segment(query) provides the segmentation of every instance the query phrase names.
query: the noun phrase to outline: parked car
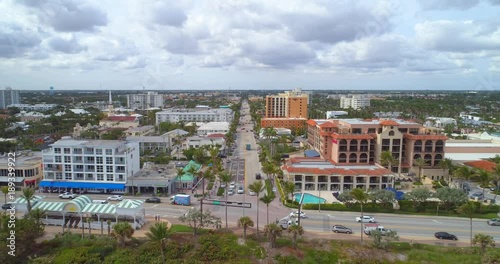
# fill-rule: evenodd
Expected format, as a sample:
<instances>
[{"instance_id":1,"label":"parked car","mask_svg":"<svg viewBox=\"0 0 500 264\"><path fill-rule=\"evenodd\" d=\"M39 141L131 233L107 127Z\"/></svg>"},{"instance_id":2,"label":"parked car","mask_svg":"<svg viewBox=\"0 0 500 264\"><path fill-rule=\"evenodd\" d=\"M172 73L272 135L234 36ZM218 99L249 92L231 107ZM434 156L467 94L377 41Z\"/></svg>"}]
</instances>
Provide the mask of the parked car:
<instances>
[{"instance_id":1,"label":"parked car","mask_svg":"<svg viewBox=\"0 0 500 264\"><path fill-rule=\"evenodd\" d=\"M491 219L487 221L487 224L491 226L500 226L500 218L493 218L495 219Z\"/></svg>"},{"instance_id":2,"label":"parked car","mask_svg":"<svg viewBox=\"0 0 500 264\"><path fill-rule=\"evenodd\" d=\"M124 198L120 195L114 195L110 196L106 199L109 201L122 201L123 199Z\"/></svg>"},{"instance_id":3,"label":"parked car","mask_svg":"<svg viewBox=\"0 0 500 264\"><path fill-rule=\"evenodd\" d=\"M356 222L372 223L376 222L375 221L374 217L365 215L364 214L363 218L359 217L356 217Z\"/></svg>"},{"instance_id":4,"label":"parked car","mask_svg":"<svg viewBox=\"0 0 500 264\"><path fill-rule=\"evenodd\" d=\"M221 183L220 187L223 188L227 187L226 186L226 183L222 182Z\"/></svg>"},{"instance_id":5,"label":"parked car","mask_svg":"<svg viewBox=\"0 0 500 264\"><path fill-rule=\"evenodd\" d=\"M256 196L256 193L250 190L249 193L250 196Z\"/></svg>"},{"instance_id":6,"label":"parked car","mask_svg":"<svg viewBox=\"0 0 500 264\"><path fill-rule=\"evenodd\" d=\"M234 189L229 189L227 193L229 195L234 195Z\"/></svg>"},{"instance_id":7,"label":"parked car","mask_svg":"<svg viewBox=\"0 0 500 264\"><path fill-rule=\"evenodd\" d=\"M472 199L477 199L475 198L479 199L483 199L484 197L484 196L482 192L477 192L473 193L470 197Z\"/></svg>"},{"instance_id":8,"label":"parked car","mask_svg":"<svg viewBox=\"0 0 500 264\"><path fill-rule=\"evenodd\" d=\"M290 217L298 217L299 213L298 211L295 211L290 213ZM302 218L306 218L306 214L305 213L301 211L300 213L300 217Z\"/></svg>"},{"instance_id":9,"label":"parked car","mask_svg":"<svg viewBox=\"0 0 500 264\"><path fill-rule=\"evenodd\" d=\"M346 227L342 225L333 225L332 230L335 233L343 233L352 234L352 229Z\"/></svg>"},{"instance_id":10,"label":"parked car","mask_svg":"<svg viewBox=\"0 0 500 264\"><path fill-rule=\"evenodd\" d=\"M229 188L231 190L235 188L236 187L235 182L231 182Z\"/></svg>"},{"instance_id":11,"label":"parked car","mask_svg":"<svg viewBox=\"0 0 500 264\"><path fill-rule=\"evenodd\" d=\"M5 210L11 209L13 206L13 205L8 203L3 205L2 204L2 209Z\"/></svg>"},{"instance_id":12,"label":"parked car","mask_svg":"<svg viewBox=\"0 0 500 264\"><path fill-rule=\"evenodd\" d=\"M437 232L433 235L437 238L440 239L455 240L459 240L458 239L455 235L445 232Z\"/></svg>"},{"instance_id":13,"label":"parked car","mask_svg":"<svg viewBox=\"0 0 500 264\"><path fill-rule=\"evenodd\" d=\"M256 177L255 175L256 180L258 180L262 179L261 174L260 173L256 173Z\"/></svg>"},{"instance_id":14,"label":"parked car","mask_svg":"<svg viewBox=\"0 0 500 264\"><path fill-rule=\"evenodd\" d=\"M244 194L244 187L243 186L239 186L237 192L239 194Z\"/></svg>"},{"instance_id":15,"label":"parked car","mask_svg":"<svg viewBox=\"0 0 500 264\"><path fill-rule=\"evenodd\" d=\"M76 194L72 194L68 192L66 192L59 195L60 200L61 199L73 199L77 197L77 195Z\"/></svg>"},{"instance_id":16,"label":"parked car","mask_svg":"<svg viewBox=\"0 0 500 264\"><path fill-rule=\"evenodd\" d=\"M151 197L149 198L148 198L144 201L147 203L161 203L161 199L157 197Z\"/></svg>"}]
</instances>

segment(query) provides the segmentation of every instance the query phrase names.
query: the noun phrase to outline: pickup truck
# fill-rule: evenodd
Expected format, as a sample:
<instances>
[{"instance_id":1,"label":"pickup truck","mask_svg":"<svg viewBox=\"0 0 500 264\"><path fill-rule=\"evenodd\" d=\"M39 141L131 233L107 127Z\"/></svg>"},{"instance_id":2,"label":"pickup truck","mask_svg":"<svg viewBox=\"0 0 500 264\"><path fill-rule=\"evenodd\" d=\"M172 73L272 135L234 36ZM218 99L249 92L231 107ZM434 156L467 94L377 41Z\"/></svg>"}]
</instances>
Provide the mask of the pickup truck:
<instances>
[{"instance_id":1,"label":"pickup truck","mask_svg":"<svg viewBox=\"0 0 500 264\"><path fill-rule=\"evenodd\" d=\"M366 235L370 235L372 231L377 231L381 232L381 235L386 235L386 234L391 231L388 229L386 229L382 226L378 224L370 223L366 224L365 223L364 232Z\"/></svg>"},{"instance_id":2,"label":"pickup truck","mask_svg":"<svg viewBox=\"0 0 500 264\"><path fill-rule=\"evenodd\" d=\"M62 199L73 199L77 197L77 195L75 194L70 193L66 192L65 193L59 194L59 198Z\"/></svg>"}]
</instances>

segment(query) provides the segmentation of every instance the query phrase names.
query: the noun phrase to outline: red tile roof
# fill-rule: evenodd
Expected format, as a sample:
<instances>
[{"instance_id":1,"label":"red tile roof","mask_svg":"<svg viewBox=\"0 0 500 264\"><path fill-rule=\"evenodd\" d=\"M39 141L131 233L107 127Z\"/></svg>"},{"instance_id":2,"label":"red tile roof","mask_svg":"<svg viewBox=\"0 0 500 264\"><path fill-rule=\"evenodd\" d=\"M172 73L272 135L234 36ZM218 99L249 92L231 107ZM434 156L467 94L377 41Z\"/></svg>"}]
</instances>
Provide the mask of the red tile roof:
<instances>
[{"instance_id":1,"label":"red tile roof","mask_svg":"<svg viewBox=\"0 0 500 264\"><path fill-rule=\"evenodd\" d=\"M381 121L380 124L384 126L399 126L400 124L392 120L383 120L385 121Z\"/></svg>"},{"instance_id":2,"label":"red tile roof","mask_svg":"<svg viewBox=\"0 0 500 264\"><path fill-rule=\"evenodd\" d=\"M487 171L492 172L496 167L496 163L486 160L478 160L480 161L476 161L464 162L465 165L475 168L479 169L483 169Z\"/></svg>"},{"instance_id":3,"label":"red tile roof","mask_svg":"<svg viewBox=\"0 0 500 264\"><path fill-rule=\"evenodd\" d=\"M420 134L416 135L410 134L404 134L404 138L415 140L447 140L448 138L444 135L432 135Z\"/></svg>"},{"instance_id":4,"label":"red tile roof","mask_svg":"<svg viewBox=\"0 0 500 264\"><path fill-rule=\"evenodd\" d=\"M370 139L375 138L371 135L373 134L341 134L333 133L332 136L332 138L339 139Z\"/></svg>"},{"instance_id":5,"label":"red tile roof","mask_svg":"<svg viewBox=\"0 0 500 264\"><path fill-rule=\"evenodd\" d=\"M316 124L317 124L315 120L311 119L309 119L306 123L312 126L316 126Z\"/></svg>"},{"instance_id":6,"label":"red tile roof","mask_svg":"<svg viewBox=\"0 0 500 264\"><path fill-rule=\"evenodd\" d=\"M210 134L206 136L209 138L224 138L225 136L224 134L218 133L213 133L215 134Z\"/></svg>"},{"instance_id":7,"label":"red tile roof","mask_svg":"<svg viewBox=\"0 0 500 264\"><path fill-rule=\"evenodd\" d=\"M322 124L318 126L322 128L326 128L331 127L329 128L337 127L336 125L330 122L325 122Z\"/></svg>"}]
</instances>

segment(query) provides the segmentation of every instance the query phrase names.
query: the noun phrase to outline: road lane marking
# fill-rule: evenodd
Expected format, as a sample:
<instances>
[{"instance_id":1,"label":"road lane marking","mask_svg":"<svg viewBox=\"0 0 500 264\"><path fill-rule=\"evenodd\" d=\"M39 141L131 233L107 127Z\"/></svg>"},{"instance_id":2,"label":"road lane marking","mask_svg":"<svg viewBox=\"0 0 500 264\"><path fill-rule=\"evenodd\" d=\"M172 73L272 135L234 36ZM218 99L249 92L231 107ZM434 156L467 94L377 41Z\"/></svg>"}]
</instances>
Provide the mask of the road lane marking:
<instances>
[{"instance_id":1,"label":"road lane marking","mask_svg":"<svg viewBox=\"0 0 500 264\"><path fill-rule=\"evenodd\" d=\"M435 220L431 220L436 223L442 224L442 222Z\"/></svg>"}]
</instances>

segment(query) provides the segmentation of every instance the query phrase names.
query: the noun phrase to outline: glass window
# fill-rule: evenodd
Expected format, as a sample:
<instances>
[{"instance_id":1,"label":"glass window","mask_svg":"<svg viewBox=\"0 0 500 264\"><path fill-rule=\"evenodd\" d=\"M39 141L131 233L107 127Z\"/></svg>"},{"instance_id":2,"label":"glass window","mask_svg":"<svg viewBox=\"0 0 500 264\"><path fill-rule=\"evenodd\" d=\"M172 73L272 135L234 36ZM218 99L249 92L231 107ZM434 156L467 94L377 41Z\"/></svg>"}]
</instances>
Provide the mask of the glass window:
<instances>
[{"instance_id":1,"label":"glass window","mask_svg":"<svg viewBox=\"0 0 500 264\"><path fill-rule=\"evenodd\" d=\"M56 179L62 180L63 176L62 173L58 172L56 174Z\"/></svg>"},{"instance_id":2,"label":"glass window","mask_svg":"<svg viewBox=\"0 0 500 264\"><path fill-rule=\"evenodd\" d=\"M70 154L70 148L64 148L64 154Z\"/></svg>"},{"instance_id":3,"label":"glass window","mask_svg":"<svg viewBox=\"0 0 500 264\"><path fill-rule=\"evenodd\" d=\"M106 155L112 155L112 149L106 149Z\"/></svg>"},{"instance_id":4,"label":"glass window","mask_svg":"<svg viewBox=\"0 0 500 264\"><path fill-rule=\"evenodd\" d=\"M71 157L69 156L64 156L64 162L67 163L71 163Z\"/></svg>"},{"instance_id":5,"label":"glass window","mask_svg":"<svg viewBox=\"0 0 500 264\"><path fill-rule=\"evenodd\" d=\"M113 173L113 166L106 166L106 172L109 173Z\"/></svg>"},{"instance_id":6,"label":"glass window","mask_svg":"<svg viewBox=\"0 0 500 264\"><path fill-rule=\"evenodd\" d=\"M68 180L72 180L72 173L65 173L65 179Z\"/></svg>"},{"instance_id":7,"label":"glass window","mask_svg":"<svg viewBox=\"0 0 500 264\"><path fill-rule=\"evenodd\" d=\"M113 178L113 174L107 174L107 181L113 181L114 179Z\"/></svg>"},{"instance_id":8,"label":"glass window","mask_svg":"<svg viewBox=\"0 0 500 264\"><path fill-rule=\"evenodd\" d=\"M103 153L102 149L96 149L96 155L102 155Z\"/></svg>"},{"instance_id":9,"label":"glass window","mask_svg":"<svg viewBox=\"0 0 500 264\"><path fill-rule=\"evenodd\" d=\"M106 157L106 164L113 164L113 158L111 157Z\"/></svg>"},{"instance_id":10,"label":"glass window","mask_svg":"<svg viewBox=\"0 0 500 264\"><path fill-rule=\"evenodd\" d=\"M97 174L97 180L99 181L103 181L104 179L104 178L103 174Z\"/></svg>"},{"instance_id":11,"label":"glass window","mask_svg":"<svg viewBox=\"0 0 500 264\"><path fill-rule=\"evenodd\" d=\"M62 162L61 156L55 156L55 162L60 163Z\"/></svg>"},{"instance_id":12,"label":"glass window","mask_svg":"<svg viewBox=\"0 0 500 264\"><path fill-rule=\"evenodd\" d=\"M65 166L65 171L71 171L71 165L67 164L63 165Z\"/></svg>"},{"instance_id":13,"label":"glass window","mask_svg":"<svg viewBox=\"0 0 500 264\"><path fill-rule=\"evenodd\" d=\"M103 164L103 157L96 157L96 163L99 164Z\"/></svg>"},{"instance_id":14,"label":"glass window","mask_svg":"<svg viewBox=\"0 0 500 264\"><path fill-rule=\"evenodd\" d=\"M61 148L54 148L54 153L59 154L61 153Z\"/></svg>"},{"instance_id":15,"label":"glass window","mask_svg":"<svg viewBox=\"0 0 500 264\"><path fill-rule=\"evenodd\" d=\"M101 165L97 165L96 168L97 168L97 172L103 172L103 166Z\"/></svg>"}]
</instances>

